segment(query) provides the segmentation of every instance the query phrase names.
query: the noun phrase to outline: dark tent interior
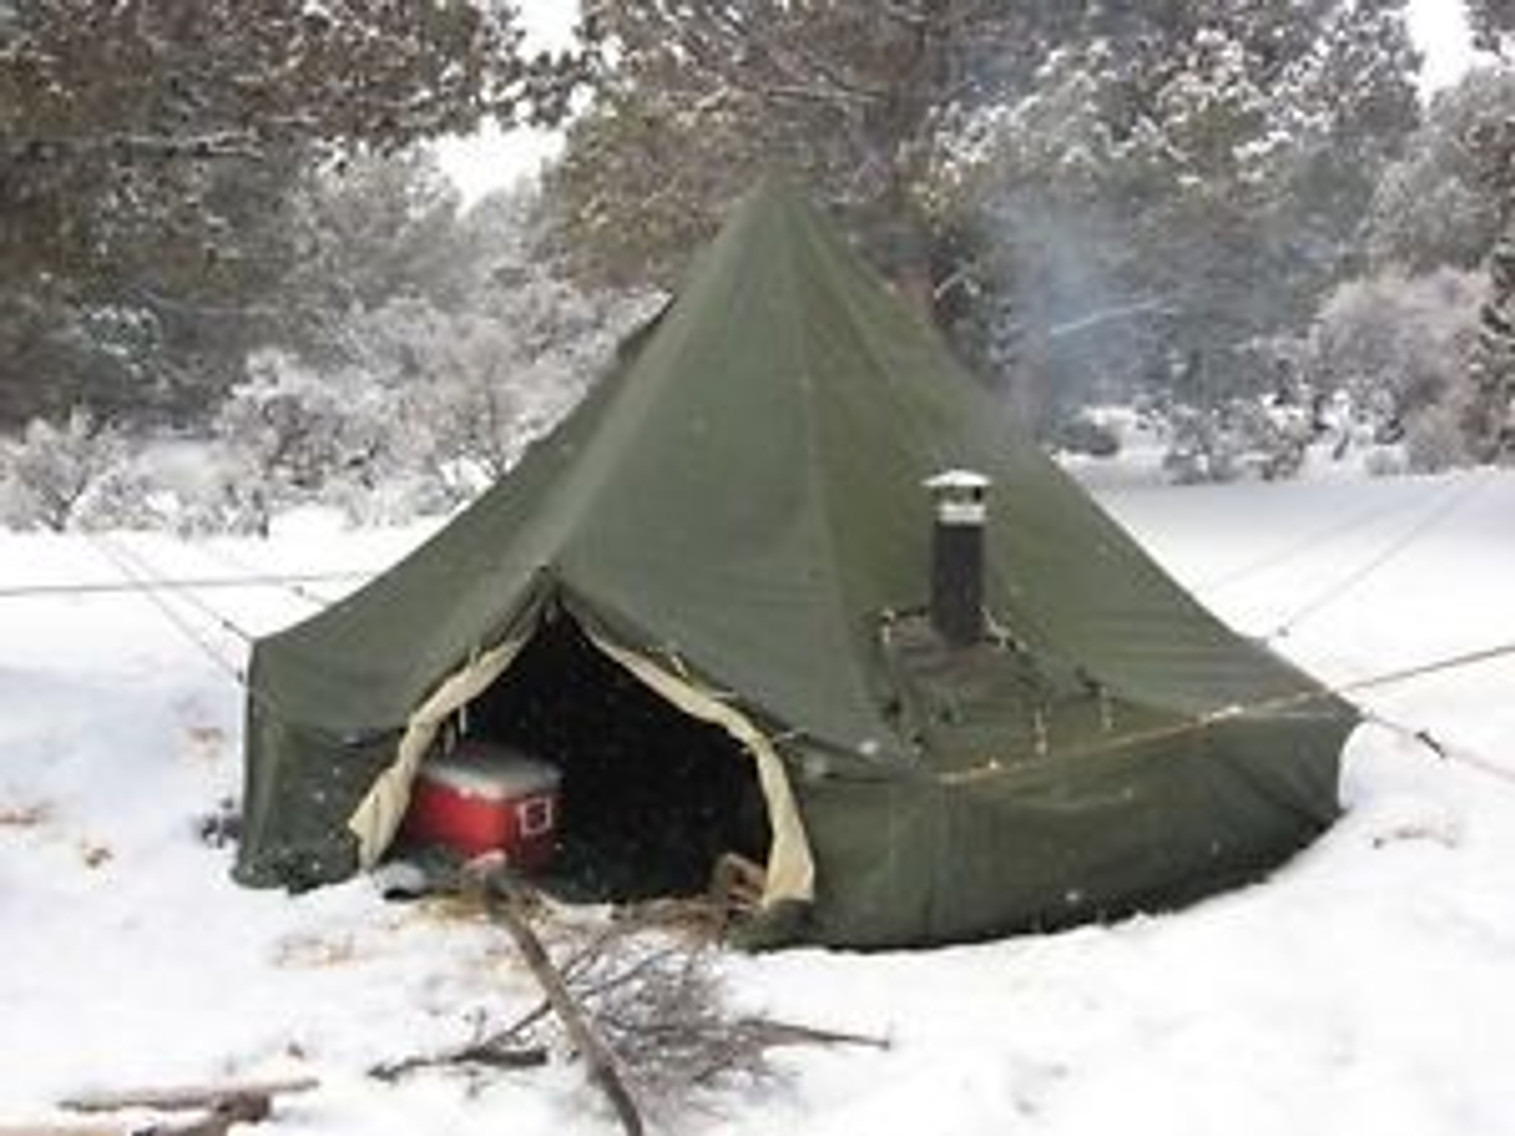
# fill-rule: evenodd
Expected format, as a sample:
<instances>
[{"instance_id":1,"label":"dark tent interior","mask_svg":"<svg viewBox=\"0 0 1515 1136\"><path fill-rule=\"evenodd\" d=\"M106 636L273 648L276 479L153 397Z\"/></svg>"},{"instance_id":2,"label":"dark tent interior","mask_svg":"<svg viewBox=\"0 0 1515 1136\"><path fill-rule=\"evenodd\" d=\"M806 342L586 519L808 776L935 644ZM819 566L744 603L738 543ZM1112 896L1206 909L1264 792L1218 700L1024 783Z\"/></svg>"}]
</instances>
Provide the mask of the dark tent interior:
<instances>
[{"instance_id":1,"label":"dark tent interior","mask_svg":"<svg viewBox=\"0 0 1515 1136\"><path fill-rule=\"evenodd\" d=\"M558 847L546 885L571 899L621 901L705 893L716 861L729 851L764 864L771 835L753 758L723 730L683 714L594 646L570 617L552 611L506 672L468 707L468 736L507 745L556 765L562 773Z\"/></svg>"}]
</instances>

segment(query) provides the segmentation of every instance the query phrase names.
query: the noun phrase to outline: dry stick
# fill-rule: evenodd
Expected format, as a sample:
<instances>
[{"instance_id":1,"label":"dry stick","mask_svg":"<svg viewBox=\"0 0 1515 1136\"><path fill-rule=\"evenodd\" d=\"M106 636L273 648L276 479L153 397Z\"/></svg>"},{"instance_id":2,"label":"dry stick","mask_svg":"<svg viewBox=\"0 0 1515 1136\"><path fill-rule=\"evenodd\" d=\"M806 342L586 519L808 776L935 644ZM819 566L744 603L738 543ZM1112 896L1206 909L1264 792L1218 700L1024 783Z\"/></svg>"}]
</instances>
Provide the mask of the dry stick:
<instances>
[{"instance_id":1,"label":"dry stick","mask_svg":"<svg viewBox=\"0 0 1515 1136\"><path fill-rule=\"evenodd\" d=\"M240 1124L255 1124L267 1119L271 1112L271 1094L245 1092L218 1100L212 1109L199 1119L185 1124L165 1125L155 1124L145 1128L113 1126L106 1127L45 1124L18 1127L0 1127L0 1136L227 1136L231 1129ZM180 1103L176 1094L173 1104L158 1107L162 1110L175 1110L191 1107ZM139 1107L134 1104L119 1107Z\"/></svg>"},{"instance_id":2,"label":"dry stick","mask_svg":"<svg viewBox=\"0 0 1515 1136\"><path fill-rule=\"evenodd\" d=\"M744 1051L753 1050L763 1053L772 1048L803 1045L818 1046L855 1046L890 1051L893 1043L887 1038L834 1031L789 1023L762 1017L742 1018L729 1031L724 1043L700 1070L690 1080L695 1084L707 1084L741 1061Z\"/></svg>"},{"instance_id":3,"label":"dry stick","mask_svg":"<svg viewBox=\"0 0 1515 1136\"><path fill-rule=\"evenodd\" d=\"M489 1064L507 1068L530 1068L544 1063L547 1055L544 1047L504 1048L508 1043L517 1038L552 1011L551 1002L543 1000L505 1027L475 1040L430 1054L417 1054L375 1065L368 1070L368 1075L384 1081L391 1081L418 1069L457 1064ZM558 970L567 982L574 973L593 959L603 945L604 937L599 937L594 944L570 957Z\"/></svg>"},{"instance_id":4,"label":"dry stick","mask_svg":"<svg viewBox=\"0 0 1515 1136\"><path fill-rule=\"evenodd\" d=\"M543 1001L506 1027L463 1044L429 1054L415 1054L395 1060L380 1063L368 1069L368 1076L391 1083L404 1075L419 1069L458 1064L481 1064L510 1069L535 1068L548 1062L546 1047L530 1046L511 1049L505 1047L552 1010L549 1002ZM562 969L566 975L575 960L571 960Z\"/></svg>"},{"instance_id":5,"label":"dry stick","mask_svg":"<svg viewBox=\"0 0 1515 1136\"><path fill-rule=\"evenodd\" d=\"M369 1069L367 1074L379 1080L392 1082L415 1070L439 1066L464 1064L485 1065L507 1069L520 1069L540 1067L548 1062L548 1051L543 1047L530 1047L515 1049L501 1048L500 1035L433 1054L414 1055L399 1060L379 1064Z\"/></svg>"},{"instance_id":6,"label":"dry stick","mask_svg":"<svg viewBox=\"0 0 1515 1136\"><path fill-rule=\"evenodd\" d=\"M749 1018L740 1023L743 1028L750 1031L767 1047L777 1047L793 1045L842 1046L866 1047L888 1052L893 1046L888 1038L818 1028L765 1018Z\"/></svg>"},{"instance_id":7,"label":"dry stick","mask_svg":"<svg viewBox=\"0 0 1515 1136\"><path fill-rule=\"evenodd\" d=\"M317 1078L304 1078L255 1082L234 1082L218 1085L190 1086L83 1094L60 1102L62 1108L75 1112L96 1113L138 1108L162 1111L220 1108L231 1102L256 1098L271 1098L278 1095L308 1092L320 1086Z\"/></svg>"},{"instance_id":8,"label":"dry stick","mask_svg":"<svg viewBox=\"0 0 1515 1136\"><path fill-rule=\"evenodd\" d=\"M562 1022L571 1041L587 1064L590 1078L608 1098L627 1136L642 1136L644 1127L640 1112L616 1069L613 1057L590 1027L535 933L517 909L517 889L503 871L485 869L478 881L486 911L506 928L525 961L540 984L554 1011Z\"/></svg>"},{"instance_id":9,"label":"dry stick","mask_svg":"<svg viewBox=\"0 0 1515 1136\"><path fill-rule=\"evenodd\" d=\"M368 1070L369 1075L381 1080L392 1081L418 1069L457 1064L483 1064L509 1069L534 1068L546 1063L547 1053L544 1047L532 1046L510 1049L504 1047L554 1010L552 1001L545 999L503 1028L475 1040L430 1054L418 1054L376 1065ZM649 967L672 952L664 950L580 992L580 999L597 997L635 979ZM557 970L565 985L580 971L595 961L615 935L601 934L588 946L574 954Z\"/></svg>"}]
</instances>

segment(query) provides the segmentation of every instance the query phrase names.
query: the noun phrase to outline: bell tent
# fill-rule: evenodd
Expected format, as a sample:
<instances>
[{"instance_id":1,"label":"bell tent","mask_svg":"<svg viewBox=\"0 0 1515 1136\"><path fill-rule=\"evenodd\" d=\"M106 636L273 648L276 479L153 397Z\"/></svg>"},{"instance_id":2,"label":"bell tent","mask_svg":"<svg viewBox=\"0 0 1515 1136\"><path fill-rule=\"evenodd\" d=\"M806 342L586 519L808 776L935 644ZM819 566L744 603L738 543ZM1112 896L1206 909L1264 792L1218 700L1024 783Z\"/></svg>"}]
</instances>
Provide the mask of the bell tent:
<instances>
[{"instance_id":1,"label":"bell tent","mask_svg":"<svg viewBox=\"0 0 1515 1136\"><path fill-rule=\"evenodd\" d=\"M815 210L773 181L741 202L669 306L630 341L584 401L500 482L399 564L313 618L256 642L249 670L243 834L235 874L247 885L316 886L375 865L395 839L419 768L459 730L524 748L560 768L564 856L618 896L697 890L722 851L736 851L764 868L753 941L879 946L935 943L1051 926L1178 902L1257 876L1299 849L1335 818L1340 747L1357 720L1353 708L1261 646L1228 630L1176 584L1017 428ZM968 597L967 631L946 617L953 595ZM943 556L967 532L966 569Z\"/></svg>"}]
</instances>

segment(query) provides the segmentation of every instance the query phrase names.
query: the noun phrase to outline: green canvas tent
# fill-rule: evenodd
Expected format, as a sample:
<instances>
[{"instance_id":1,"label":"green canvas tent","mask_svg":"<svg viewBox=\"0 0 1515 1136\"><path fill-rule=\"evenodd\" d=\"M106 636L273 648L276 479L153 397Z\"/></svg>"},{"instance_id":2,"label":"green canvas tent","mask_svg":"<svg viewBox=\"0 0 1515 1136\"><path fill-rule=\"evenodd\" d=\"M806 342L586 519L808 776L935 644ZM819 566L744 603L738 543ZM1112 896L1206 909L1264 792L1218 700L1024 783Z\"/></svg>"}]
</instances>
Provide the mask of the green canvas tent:
<instances>
[{"instance_id":1,"label":"green canvas tent","mask_svg":"<svg viewBox=\"0 0 1515 1136\"><path fill-rule=\"evenodd\" d=\"M1258 875L1306 843L1335 817L1339 752L1356 712L1261 646L1235 635L1199 606L1022 433L814 210L776 181L742 201L672 303L627 345L587 398L505 478L415 552L344 601L254 645L247 703L244 827L236 873L248 885L312 886L373 865L393 840L418 766L461 721L562 763L565 837L618 830L604 870L654 891L668 863L732 846L767 866L757 938L868 946L942 942L1060 924L1176 901ZM990 633L964 646L945 641L924 611L931 592L932 504L922 482L955 467L990 478L981 586Z\"/></svg>"}]
</instances>

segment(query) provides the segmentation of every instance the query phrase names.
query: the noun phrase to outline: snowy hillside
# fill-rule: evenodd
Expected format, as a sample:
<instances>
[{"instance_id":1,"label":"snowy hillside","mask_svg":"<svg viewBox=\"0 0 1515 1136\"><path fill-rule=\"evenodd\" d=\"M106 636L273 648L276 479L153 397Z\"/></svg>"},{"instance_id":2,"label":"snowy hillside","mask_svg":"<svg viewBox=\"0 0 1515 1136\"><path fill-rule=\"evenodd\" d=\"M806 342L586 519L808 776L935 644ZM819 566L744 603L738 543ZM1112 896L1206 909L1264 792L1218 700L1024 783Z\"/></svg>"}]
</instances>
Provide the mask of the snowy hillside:
<instances>
[{"instance_id":1,"label":"snowy hillside","mask_svg":"<svg viewBox=\"0 0 1515 1136\"><path fill-rule=\"evenodd\" d=\"M789 1021L891 1038L890 1050L791 1049L776 1057L787 1077L725 1094L679 1129L706 1134L941 1134L1141 1132L1173 1136L1327 1133L1495 1134L1515 1125L1515 892L1515 658L1360 691L1359 701L1401 727L1364 725L1350 743L1343 789L1348 814L1324 839L1265 883L1176 914L950 950L864 955L807 950L724 961L734 999ZM317 518L292 519L266 541L0 536L0 1126L59 1118L57 1099L90 1088L313 1074L321 1088L290 1100L259 1131L282 1133L566 1134L615 1132L615 1122L573 1065L500 1074L476 1085L442 1072L389 1084L365 1076L370 1064L469 1038L481 1019L499 1025L537 1002L536 990L498 929L380 900L368 881L296 897L240 890L227 879L231 850L205 844L198 828L239 786L240 691L227 672L243 660L242 633L260 634L297 618L353 582L335 576L288 588L202 588L188 601L125 592L47 593L39 585L107 583L141 572L197 579L286 571L316 574L375 569L422 536L422 531L343 533ZM1120 485L1102 499L1183 581L1239 628L1265 636L1324 679L1341 685L1515 640L1515 476L1484 473L1429 479L1349 480L1181 489ZM1444 759L1409 735L1423 729L1446 749Z\"/></svg>"}]
</instances>

